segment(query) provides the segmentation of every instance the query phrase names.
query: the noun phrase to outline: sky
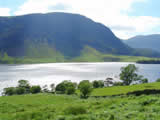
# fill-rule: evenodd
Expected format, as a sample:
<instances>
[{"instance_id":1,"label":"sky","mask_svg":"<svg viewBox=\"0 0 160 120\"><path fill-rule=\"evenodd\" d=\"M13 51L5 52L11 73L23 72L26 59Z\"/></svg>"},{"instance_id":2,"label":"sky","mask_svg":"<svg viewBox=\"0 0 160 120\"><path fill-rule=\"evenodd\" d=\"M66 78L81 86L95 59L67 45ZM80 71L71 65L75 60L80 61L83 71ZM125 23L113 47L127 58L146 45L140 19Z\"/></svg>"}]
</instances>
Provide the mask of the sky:
<instances>
[{"instance_id":1,"label":"sky","mask_svg":"<svg viewBox=\"0 0 160 120\"><path fill-rule=\"evenodd\" d=\"M92 19L96 22L99 22L110 28L114 33L116 36L122 39L127 39L134 36L138 35L159 34L160 34L160 16L159 12L160 0L0 0L0 16L14 16L27 14L34 13L38 13L59 12L63 12L80 14Z\"/></svg>"}]
</instances>

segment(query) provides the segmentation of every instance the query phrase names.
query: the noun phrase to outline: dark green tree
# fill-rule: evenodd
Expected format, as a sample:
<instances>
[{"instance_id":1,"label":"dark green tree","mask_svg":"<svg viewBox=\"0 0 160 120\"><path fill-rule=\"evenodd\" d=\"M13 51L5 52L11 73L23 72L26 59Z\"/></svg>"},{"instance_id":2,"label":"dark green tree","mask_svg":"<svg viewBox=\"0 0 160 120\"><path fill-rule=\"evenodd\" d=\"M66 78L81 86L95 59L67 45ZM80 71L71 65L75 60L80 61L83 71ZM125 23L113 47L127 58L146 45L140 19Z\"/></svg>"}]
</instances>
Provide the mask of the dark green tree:
<instances>
[{"instance_id":1,"label":"dark green tree","mask_svg":"<svg viewBox=\"0 0 160 120\"><path fill-rule=\"evenodd\" d=\"M148 83L148 79L146 78L145 78L141 80L141 83Z\"/></svg>"},{"instance_id":2,"label":"dark green tree","mask_svg":"<svg viewBox=\"0 0 160 120\"><path fill-rule=\"evenodd\" d=\"M30 92L33 94L40 93L41 91L41 87L39 86L33 86L30 88Z\"/></svg>"},{"instance_id":3,"label":"dark green tree","mask_svg":"<svg viewBox=\"0 0 160 120\"><path fill-rule=\"evenodd\" d=\"M74 94L76 89L76 84L71 82L72 81L68 81L66 80L62 82L57 85L55 89L56 91L57 92L62 94L66 94L64 93L69 94Z\"/></svg>"},{"instance_id":4,"label":"dark green tree","mask_svg":"<svg viewBox=\"0 0 160 120\"><path fill-rule=\"evenodd\" d=\"M9 88L4 88L3 91L3 95L8 96L14 95L16 92L16 91L15 87L7 87Z\"/></svg>"},{"instance_id":5,"label":"dark green tree","mask_svg":"<svg viewBox=\"0 0 160 120\"><path fill-rule=\"evenodd\" d=\"M23 87L17 87L16 89L16 93L17 95L21 95L26 93L26 89Z\"/></svg>"},{"instance_id":6,"label":"dark green tree","mask_svg":"<svg viewBox=\"0 0 160 120\"><path fill-rule=\"evenodd\" d=\"M26 80L19 80L18 83L18 87L23 88L25 89L25 93L30 93L30 85L28 81Z\"/></svg>"},{"instance_id":7,"label":"dark green tree","mask_svg":"<svg viewBox=\"0 0 160 120\"><path fill-rule=\"evenodd\" d=\"M94 88L100 88L104 87L104 81L100 80L96 80L92 82Z\"/></svg>"},{"instance_id":8,"label":"dark green tree","mask_svg":"<svg viewBox=\"0 0 160 120\"><path fill-rule=\"evenodd\" d=\"M93 89L92 82L91 84L88 80L84 80L80 82L78 86L78 87L80 91L81 97L84 98L88 98L91 93Z\"/></svg>"},{"instance_id":9,"label":"dark green tree","mask_svg":"<svg viewBox=\"0 0 160 120\"><path fill-rule=\"evenodd\" d=\"M160 78L159 77L156 81L156 82L160 82Z\"/></svg>"},{"instance_id":10,"label":"dark green tree","mask_svg":"<svg viewBox=\"0 0 160 120\"><path fill-rule=\"evenodd\" d=\"M137 74L138 68L133 64L129 64L128 66L124 67L121 68L120 78L123 82L124 85L129 85L133 82L141 81L142 80L142 76L141 76Z\"/></svg>"}]
</instances>

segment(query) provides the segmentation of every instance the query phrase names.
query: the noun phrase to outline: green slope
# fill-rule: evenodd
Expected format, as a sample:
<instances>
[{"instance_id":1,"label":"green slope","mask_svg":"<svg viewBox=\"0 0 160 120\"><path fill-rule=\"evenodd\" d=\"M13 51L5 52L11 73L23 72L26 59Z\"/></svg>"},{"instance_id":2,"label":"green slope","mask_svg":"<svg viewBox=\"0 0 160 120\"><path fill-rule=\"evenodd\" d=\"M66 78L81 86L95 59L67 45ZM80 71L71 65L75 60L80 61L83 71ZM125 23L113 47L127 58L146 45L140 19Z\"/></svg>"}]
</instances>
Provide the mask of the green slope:
<instances>
[{"instance_id":1,"label":"green slope","mask_svg":"<svg viewBox=\"0 0 160 120\"><path fill-rule=\"evenodd\" d=\"M154 83L150 83L142 84L127 86L117 86L102 88L94 89L93 94L92 92L92 96L111 96L116 95L125 94L129 92L139 91L147 89L156 89L160 90L160 82L156 82Z\"/></svg>"},{"instance_id":2,"label":"green slope","mask_svg":"<svg viewBox=\"0 0 160 120\"><path fill-rule=\"evenodd\" d=\"M143 95L138 97L136 96L122 96L102 98L94 98L94 97L87 99L80 99L79 96L56 95L50 94L37 94L35 95L10 96L0 97L0 120L159 120L160 118L159 109L160 111L160 95ZM160 89L160 83L150 83L146 84L124 87L126 86L120 87L115 87L105 88L102 90L97 89L91 94L95 96L95 92L100 97L104 92L106 96L107 95L113 95L130 91L134 90L151 89Z\"/></svg>"},{"instance_id":3,"label":"green slope","mask_svg":"<svg viewBox=\"0 0 160 120\"><path fill-rule=\"evenodd\" d=\"M0 63L5 63L9 64L18 63L47 63L64 62L135 62L145 60L145 61L152 60L160 60L159 58L154 58L144 57L138 56L140 57L132 56L124 56L108 54L104 54L100 52L95 49L88 46L85 46L82 51L81 50L80 56L74 57L75 58L66 57L61 53L57 51L57 50L50 47L49 46L48 44L38 44L37 47L34 43L34 45L31 45L26 48L26 56L22 58L14 58L9 56L5 53L4 55L0 55Z\"/></svg>"}]
</instances>

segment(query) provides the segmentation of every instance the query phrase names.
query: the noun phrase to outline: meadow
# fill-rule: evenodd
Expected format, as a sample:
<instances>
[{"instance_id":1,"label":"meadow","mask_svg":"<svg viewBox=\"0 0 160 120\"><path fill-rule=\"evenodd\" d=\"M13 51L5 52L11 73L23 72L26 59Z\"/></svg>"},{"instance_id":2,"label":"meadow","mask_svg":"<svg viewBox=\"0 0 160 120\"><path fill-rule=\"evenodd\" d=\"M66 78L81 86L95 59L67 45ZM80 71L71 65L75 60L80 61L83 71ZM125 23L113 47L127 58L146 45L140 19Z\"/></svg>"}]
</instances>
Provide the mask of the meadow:
<instances>
[{"instance_id":1,"label":"meadow","mask_svg":"<svg viewBox=\"0 0 160 120\"><path fill-rule=\"evenodd\" d=\"M125 95L125 93L133 91L148 89L160 89L160 82L155 82L157 83L152 83L136 85L126 86L117 86L113 87L103 88L94 89L91 95L88 99L80 99L79 95L65 95L48 94L44 93L36 94L5 96L0 97L0 120L160 120L160 94L154 95L143 95L139 96L129 95ZM107 96L105 97L99 97L97 98L92 96ZM124 95L114 96L118 94L122 94Z\"/></svg>"}]
</instances>

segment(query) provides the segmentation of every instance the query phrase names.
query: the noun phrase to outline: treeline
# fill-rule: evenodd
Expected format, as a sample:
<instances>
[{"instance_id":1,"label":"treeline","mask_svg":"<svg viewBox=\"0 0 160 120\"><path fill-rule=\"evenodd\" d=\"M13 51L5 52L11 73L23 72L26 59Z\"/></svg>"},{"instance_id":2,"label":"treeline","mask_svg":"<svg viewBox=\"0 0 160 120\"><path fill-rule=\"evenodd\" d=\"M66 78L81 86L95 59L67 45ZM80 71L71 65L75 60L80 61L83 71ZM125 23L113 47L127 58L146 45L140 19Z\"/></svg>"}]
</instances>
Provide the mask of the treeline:
<instances>
[{"instance_id":1,"label":"treeline","mask_svg":"<svg viewBox=\"0 0 160 120\"><path fill-rule=\"evenodd\" d=\"M96 80L92 82L91 82L88 80L84 80L82 81L78 84L74 82L69 81L66 80L62 82L55 86L55 84L54 83L50 85L50 90L47 85L40 87L39 85L33 86L31 86L27 80L19 80L18 82L18 86L14 87L4 88L3 93L3 95L9 96L10 95L16 95L29 94L44 93L64 94L70 95L79 93L81 98L88 98L94 88L100 88L112 86L127 86L133 84L137 84L148 83L148 79L144 78L143 77L143 76L137 74L138 68L133 64L129 64L128 66L124 67L121 68L121 72L119 76L120 76L121 82L116 82L110 79L106 79L105 81L101 80ZM157 82L160 82L160 79L157 79Z\"/></svg>"},{"instance_id":2,"label":"treeline","mask_svg":"<svg viewBox=\"0 0 160 120\"><path fill-rule=\"evenodd\" d=\"M20 58L16 58L8 56L9 55L5 52L0 52L0 63L3 64L15 64L23 62L22 61Z\"/></svg>"},{"instance_id":3,"label":"treeline","mask_svg":"<svg viewBox=\"0 0 160 120\"><path fill-rule=\"evenodd\" d=\"M140 60L135 63L144 64L160 64L160 60Z\"/></svg>"},{"instance_id":4,"label":"treeline","mask_svg":"<svg viewBox=\"0 0 160 120\"><path fill-rule=\"evenodd\" d=\"M65 94L70 95L77 94L76 91L77 90L81 91L80 92L80 96L83 98L87 98L90 94L92 92L93 88L104 87L104 81L103 83L100 79L100 81L93 81L92 83L88 80L84 80L79 83L79 84L69 81L66 80L60 83L56 86L54 85L56 84L51 84L49 89L47 85L46 85L42 87L41 87L38 85L31 86L27 80L20 80L19 79L18 84L16 87L12 87L4 88L3 93L3 95L7 96L16 95L29 94L44 93L61 94Z\"/></svg>"}]
</instances>

